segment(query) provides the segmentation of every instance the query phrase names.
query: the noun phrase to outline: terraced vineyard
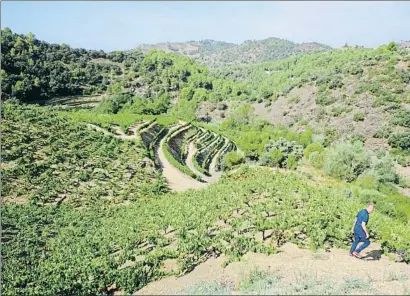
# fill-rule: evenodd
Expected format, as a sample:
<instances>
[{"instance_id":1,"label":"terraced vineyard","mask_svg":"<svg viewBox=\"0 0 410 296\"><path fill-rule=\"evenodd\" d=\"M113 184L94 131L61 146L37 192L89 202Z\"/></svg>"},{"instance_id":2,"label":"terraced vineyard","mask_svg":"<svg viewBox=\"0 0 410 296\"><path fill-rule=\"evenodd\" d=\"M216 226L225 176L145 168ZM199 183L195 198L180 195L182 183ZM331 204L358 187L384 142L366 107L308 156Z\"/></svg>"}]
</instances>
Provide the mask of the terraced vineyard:
<instances>
[{"instance_id":1,"label":"terraced vineyard","mask_svg":"<svg viewBox=\"0 0 410 296\"><path fill-rule=\"evenodd\" d=\"M167 125L158 124L155 119L151 120L143 120L133 124L128 130L128 134L126 134L117 126L109 126L108 130L97 125L91 124L87 126L105 134L120 138L124 140L141 140L156 164L158 169L162 172L171 190L177 191L181 191L189 189L201 188L210 183L215 183L221 175L221 163L223 160L223 155L229 151L233 151L235 146L232 141L222 136L182 121Z\"/></svg>"},{"instance_id":2,"label":"terraced vineyard","mask_svg":"<svg viewBox=\"0 0 410 296\"><path fill-rule=\"evenodd\" d=\"M355 214L373 200L376 209L369 222L369 235L388 272L410 263L410 199L401 193L410 191L410 180L396 171L408 174L410 162L409 54L392 43L375 50L347 48L314 55L302 55L260 65L234 66L213 72L187 57L155 50L146 54L136 51L97 52L50 44L36 40L32 34L25 36L2 30L2 92L7 100L1 107L1 216L2 294L11 295L105 295L143 293L144 287L164 277L185 275L212 257L219 257L219 265L226 266L252 253L276 254L291 244L307 249L333 251L336 247L341 259L331 268L321 268L326 277L339 267L349 274L365 273L371 280L382 268L372 269L378 262L371 263L350 258L347 251L352 241L351 227ZM340 124L344 129L351 120L355 126L371 128L365 136L384 140L387 150L368 150L365 137L347 130L348 136L329 128L326 118L343 117L345 113L352 115ZM293 119L284 125L272 124L256 115L270 106L274 119ZM384 121L376 114L396 117L379 131L378 124ZM355 270L347 260L368 264L363 270ZM284 261L283 270L293 272L296 263ZM298 292L307 293L306 285L296 279ZM308 119L299 118L299 112L311 114ZM321 107L314 113L309 102ZM410 290L403 280L401 291ZM305 271L312 274L318 271L308 267ZM325 130L315 123L325 123ZM349 283L360 285L349 277ZM309 262L304 256L300 262Z\"/></svg>"}]
</instances>

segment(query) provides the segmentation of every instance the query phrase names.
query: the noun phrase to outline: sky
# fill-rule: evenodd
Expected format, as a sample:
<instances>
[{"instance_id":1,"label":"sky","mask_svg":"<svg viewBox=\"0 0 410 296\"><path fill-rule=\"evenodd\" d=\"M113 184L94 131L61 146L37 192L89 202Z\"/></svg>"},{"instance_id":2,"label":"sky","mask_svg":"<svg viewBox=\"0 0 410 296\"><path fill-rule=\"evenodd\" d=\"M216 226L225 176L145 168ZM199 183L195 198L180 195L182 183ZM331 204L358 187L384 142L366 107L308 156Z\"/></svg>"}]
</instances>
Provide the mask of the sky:
<instances>
[{"instance_id":1,"label":"sky","mask_svg":"<svg viewBox=\"0 0 410 296\"><path fill-rule=\"evenodd\" d=\"M276 37L298 42L308 42L315 41L335 47L342 47L346 42L350 45L361 45L367 47L375 47L393 41L410 40L410 2L398 1L374 1L358 2L354 1L314 2L273 2L239 1L213 2L209 1L151 2L112 1L108 2L92 1L42 1L1 1L1 28L8 27L15 33L24 34L31 32L39 39L52 43L64 43L74 47L109 51L131 49L139 45L163 42L181 42L193 40L211 39L236 43L241 43L246 40L258 40L270 37Z\"/></svg>"}]
</instances>

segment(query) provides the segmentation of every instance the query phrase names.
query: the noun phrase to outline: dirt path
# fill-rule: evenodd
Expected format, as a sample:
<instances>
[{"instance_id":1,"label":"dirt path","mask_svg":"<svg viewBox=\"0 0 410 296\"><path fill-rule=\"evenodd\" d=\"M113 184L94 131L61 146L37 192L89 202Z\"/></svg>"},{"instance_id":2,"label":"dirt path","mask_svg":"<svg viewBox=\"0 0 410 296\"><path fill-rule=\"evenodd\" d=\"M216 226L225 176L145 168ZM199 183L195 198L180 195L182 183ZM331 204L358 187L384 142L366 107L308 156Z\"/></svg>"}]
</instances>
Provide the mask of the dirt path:
<instances>
[{"instance_id":1,"label":"dirt path","mask_svg":"<svg viewBox=\"0 0 410 296\"><path fill-rule=\"evenodd\" d=\"M181 172L170 163L165 156L162 148L164 144L166 137L164 137L160 142L158 146L155 151L156 156L159 160L163 175L166 179L169 187L174 191L178 192L183 191L190 189L198 189L203 188L208 185L206 183L202 183L186 175ZM170 130L169 133L173 133L179 126L177 126Z\"/></svg>"},{"instance_id":2,"label":"dirt path","mask_svg":"<svg viewBox=\"0 0 410 296\"><path fill-rule=\"evenodd\" d=\"M137 138L137 134L136 136L135 132L139 127L140 125L144 124L144 122L140 122L138 123L133 125L131 129L129 130L133 132L133 134L132 135L128 135L123 132L120 127L116 126L114 127L115 129L115 134L112 133L104 128L98 126L93 124L87 124L88 127L93 129L97 131L103 132L104 134L109 135L120 138L124 140L136 140Z\"/></svg>"},{"instance_id":3,"label":"dirt path","mask_svg":"<svg viewBox=\"0 0 410 296\"><path fill-rule=\"evenodd\" d=\"M200 182L184 174L171 164L167 159L162 149L164 143L167 136L165 136L160 142L155 151L155 156L159 161L162 172L168 184L169 188L173 191L179 192L191 189L198 189L203 188L210 184L217 182L222 173L215 170L217 158L222 150L219 151L214 157L210 165L211 176L206 176L200 172L194 167L192 159L197 151L193 142L198 142L203 136L193 139L188 146L188 152L186 164L192 171L203 178L206 183ZM139 122L138 124L134 124L130 129L133 135L127 135L119 127L115 127L117 132L114 134L105 129L93 124L87 124L88 127L104 133L104 134L114 136L126 140L133 140L138 139L139 134L145 130L145 128L136 134L140 126L147 122ZM179 125L173 128L169 131L169 135L173 133L181 126ZM148 128L156 123L154 122L147 128ZM184 122L180 122L180 124L184 124ZM214 144L216 140L210 144Z\"/></svg>"},{"instance_id":4,"label":"dirt path","mask_svg":"<svg viewBox=\"0 0 410 296\"><path fill-rule=\"evenodd\" d=\"M93 129L97 131L102 132L106 135L117 136L113 134L107 130L96 125L92 124L87 124L87 127Z\"/></svg>"},{"instance_id":5,"label":"dirt path","mask_svg":"<svg viewBox=\"0 0 410 296\"><path fill-rule=\"evenodd\" d=\"M216 282L228 284L233 287L231 294L237 294L238 284L255 269L261 270L280 277L281 285L290 287L301 282L314 280L319 285L334 282L335 285L349 284L355 286L369 285L369 292L361 292L361 294L394 294L398 295L410 292L410 267L403 263L397 263L390 261L384 256L379 256L380 245L372 244L367 251L375 256L360 260L349 256L347 250L333 249L329 252L321 251L314 253L309 250L301 249L292 244L288 243L281 247L281 252L273 255L250 253L246 254L240 262L231 263L225 269L221 265L227 258L223 256L210 259L196 267L192 272L178 278L173 276L151 283L134 294L137 295L168 295L183 294L185 289L202 282Z\"/></svg>"},{"instance_id":6,"label":"dirt path","mask_svg":"<svg viewBox=\"0 0 410 296\"><path fill-rule=\"evenodd\" d=\"M137 132L141 126L147 123L149 121L144 120L139 122L138 122L132 125L128 130L128 134L131 135L137 136Z\"/></svg>"},{"instance_id":7,"label":"dirt path","mask_svg":"<svg viewBox=\"0 0 410 296\"><path fill-rule=\"evenodd\" d=\"M136 135L135 134L129 135L125 134L121 128L117 126L112 127L115 129L115 135L124 140L134 140L136 139Z\"/></svg>"}]
</instances>

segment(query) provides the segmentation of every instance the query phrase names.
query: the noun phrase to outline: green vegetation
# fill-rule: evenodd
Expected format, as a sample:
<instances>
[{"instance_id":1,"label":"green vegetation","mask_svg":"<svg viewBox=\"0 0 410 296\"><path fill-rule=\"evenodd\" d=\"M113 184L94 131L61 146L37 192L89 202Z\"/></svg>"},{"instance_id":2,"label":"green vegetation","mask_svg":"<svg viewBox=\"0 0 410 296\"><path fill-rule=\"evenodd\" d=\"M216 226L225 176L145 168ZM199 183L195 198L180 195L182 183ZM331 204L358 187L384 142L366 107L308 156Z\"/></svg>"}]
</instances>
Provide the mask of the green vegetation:
<instances>
[{"instance_id":1,"label":"green vegetation","mask_svg":"<svg viewBox=\"0 0 410 296\"><path fill-rule=\"evenodd\" d=\"M321 144L317 143L310 143L304 150L304 157L308 160L313 152L322 153L324 152L324 148Z\"/></svg>"},{"instance_id":2,"label":"green vegetation","mask_svg":"<svg viewBox=\"0 0 410 296\"><path fill-rule=\"evenodd\" d=\"M359 121L364 121L365 117L365 115L361 112L356 112L358 113L354 113L354 121L358 122Z\"/></svg>"},{"instance_id":3,"label":"green vegetation","mask_svg":"<svg viewBox=\"0 0 410 296\"><path fill-rule=\"evenodd\" d=\"M330 148L327 152L324 162L324 169L326 173L333 177L342 179L346 181L350 182L354 180L367 169L370 167L371 162L370 157L360 141L352 143L348 142L342 142Z\"/></svg>"},{"instance_id":4,"label":"green vegetation","mask_svg":"<svg viewBox=\"0 0 410 296\"><path fill-rule=\"evenodd\" d=\"M183 173L195 179L200 180L201 180L201 177L196 175L196 174L189 169L182 160L178 161L178 158L174 156L177 155L181 155L181 153L171 153L172 149L170 146L170 140L183 129L190 124L186 124L188 125L182 125L179 127L174 131L166 136L164 140L164 145L163 143L162 149L168 161L175 167Z\"/></svg>"},{"instance_id":5,"label":"green vegetation","mask_svg":"<svg viewBox=\"0 0 410 296\"><path fill-rule=\"evenodd\" d=\"M303 156L303 146L295 144L297 142L290 142L280 137L279 141L270 141L265 147L266 152L262 155L262 164L284 168L292 169L296 169L297 163Z\"/></svg>"},{"instance_id":6,"label":"green vegetation","mask_svg":"<svg viewBox=\"0 0 410 296\"><path fill-rule=\"evenodd\" d=\"M245 87L238 83L213 77L208 72L207 67L194 63L190 58L175 54L153 50L143 56L141 50L129 51L116 51L109 53L98 51L90 51L83 49L73 49L66 45L49 44L38 40L30 33L26 35L13 34L10 29L6 28L1 32L2 58L2 93L5 99L13 98L26 102L38 101L47 103L52 97L65 96L109 93L99 108L103 112L119 112L122 108L137 114L157 114L167 111L170 106L169 100L176 97L185 87L179 106L184 102L193 103L203 100L213 100L218 101L229 98L241 98L246 92Z\"/></svg>"},{"instance_id":7,"label":"green vegetation","mask_svg":"<svg viewBox=\"0 0 410 296\"><path fill-rule=\"evenodd\" d=\"M243 157L238 153L233 151L228 153L227 153L224 159L224 168L228 169L232 168L232 167L240 164L243 163Z\"/></svg>"},{"instance_id":8,"label":"green vegetation","mask_svg":"<svg viewBox=\"0 0 410 296\"><path fill-rule=\"evenodd\" d=\"M406 94L402 91L392 91L393 89L403 90L408 82L404 70L397 69L393 66L400 60L409 56L407 51L389 51L381 47L377 49L351 48L340 50L333 50L323 53L318 53L294 56L275 62L267 62L254 65L225 67L217 70L218 76L231 78L237 81L243 81L248 83L254 91L251 98L261 94L263 99L275 100L278 96L287 94L293 89L312 83L318 88L318 99L326 105L333 101L332 90L341 89L345 83L343 77L354 77L360 81L361 85L357 90L358 93L370 92L380 103L398 102L406 100ZM375 66L379 67L378 71Z\"/></svg>"},{"instance_id":9,"label":"green vegetation","mask_svg":"<svg viewBox=\"0 0 410 296\"><path fill-rule=\"evenodd\" d=\"M350 142L342 141L337 143L327 151L324 156L324 171L331 176L340 179L350 182L355 181L361 174L369 174L373 176L378 183L398 183L399 179L395 169L394 158L388 154L384 153L380 155L375 155L371 152L365 149L361 141Z\"/></svg>"},{"instance_id":10,"label":"green vegetation","mask_svg":"<svg viewBox=\"0 0 410 296\"><path fill-rule=\"evenodd\" d=\"M149 122L155 120L159 124L164 126L168 126L174 124L179 120L175 117L170 115L163 114L159 115L137 115L128 113L114 114L103 114L82 110L75 112L59 112L59 115L69 118L76 122L91 123L102 127L108 129L112 126L117 125L121 127L125 132L133 124L140 121L145 120ZM144 127L142 125L141 129Z\"/></svg>"},{"instance_id":11,"label":"green vegetation","mask_svg":"<svg viewBox=\"0 0 410 296\"><path fill-rule=\"evenodd\" d=\"M388 140L389 144L390 145L394 148L398 148L409 152L410 154L410 131L403 133L396 133L391 135Z\"/></svg>"},{"instance_id":12,"label":"green vegetation","mask_svg":"<svg viewBox=\"0 0 410 296\"><path fill-rule=\"evenodd\" d=\"M239 259L248 252L275 253L286 241L313 249L334 247L345 248L351 243L350 228L355 213L371 199L378 206L369 226L371 239L381 243L384 252L400 253L406 262L410 262L410 200L398 192L397 186L410 186L395 170L396 161L407 165L410 152L409 111L403 107L410 102L407 89L410 77L403 69L410 60L409 55L392 43L377 49L348 48L333 50L319 44L298 44L273 38L257 42L249 41L239 46L207 40L198 43L199 60L213 66L271 60L286 59L254 65L221 68L213 72L185 56L153 50L144 54L139 50L106 53L50 44L35 39L32 34L18 35L5 28L2 32L2 93L8 102L2 105L2 223L2 291L9 295L33 295L112 294L116 288L132 293L155 280L173 273L163 269L166 259L175 260L180 265L176 274L186 273L211 256L222 253L228 258L225 264ZM338 116L356 110L352 120L363 121L366 113L371 124L373 108L391 114L392 121L381 124L374 137L386 139L393 150L377 153L364 149L365 136L351 132L346 138L332 125L316 131L306 118L294 118L289 126L275 125L256 116L251 102L263 102L267 105L301 87L310 87L316 94L312 101L321 106L317 117ZM199 139L193 165L208 176L210 164L217 155L217 169L227 169L220 180L202 190L171 193L159 171L154 151L163 140L162 151L171 164L185 174L200 180L186 165L187 145L194 139ZM257 273L240 286L245 293L283 292L278 278ZM103 99L92 111L60 106L66 96L96 95ZM297 167L303 155L307 163L335 178L328 184L312 183ZM197 116L198 105L209 100L220 110L229 110L223 121L200 122L206 116ZM368 284L351 278L333 291L348 293ZM298 281L287 290L295 293L323 291L314 285ZM129 135L128 140L88 128L90 123L111 131L119 127ZM228 293L229 287L211 285L188 291L194 293ZM306 100L294 94L286 103L289 108ZM259 165L279 167L275 171ZM45 103L43 107L27 103ZM300 54L318 51L326 53Z\"/></svg>"},{"instance_id":13,"label":"green vegetation","mask_svg":"<svg viewBox=\"0 0 410 296\"><path fill-rule=\"evenodd\" d=\"M297 132L289 129L283 126L274 126L270 123L255 116L253 107L246 103L240 105L232 111L228 118L222 122L218 128L219 132L224 134L231 140L235 142L240 150L244 152L245 157L251 160L261 160L262 156L266 151L266 145L268 145L269 141L279 141L280 138L284 138L288 141L295 141L296 143L305 147L312 142L313 131L309 128L305 128L303 132Z\"/></svg>"},{"instance_id":14,"label":"green vegetation","mask_svg":"<svg viewBox=\"0 0 410 296\"><path fill-rule=\"evenodd\" d=\"M398 125L405 127L410 128L410 111L408 110L401 109L394 114L393 124Z\"/></svg>"},{"instance_id":15,"label":"green vegetation","mask_svg":"<svg viewBox=\"0 0 410 296\"><path fill-rule=\"evenodd\" d=\"M57 202L65 198L68 202L79 206L103 200L120 202L124 200L134 200L152 194L159 194L165 189L162 178L156 172L144 148L137 142L125 142L115 137L105 136L101 133L90 130L83 124L60 117L56 112L35 106L24 106L12 104L2 104L2 166L2 197L6 199L22 199L40 204ZM143 162L146 168L140 167Z\"/></svg>"},{"instance_id":16,"label":"green vegetation","mask_svg":"<svg viewBox=\"0 0 410 296\"><path fill-rule=\"evenodd\" d=\"M276 38L269 38L262 40L248 40L239 45L231 46L218 50L214 50L211 52L202 54L197 60L211 68L218 68L222 66L242 64L252 64L261 62L279 60L294 55L298 55L304 53L321 52L329 50L331 47L317 43L304 43L298 44L287 40Z\"/></svg>"},{"instance_id":17,"label":"green vegetation","mask_svg":"<svg viewBox=\"0 0 410 296\"><path fill-rule=\"evenodd\" d=\"M27 294L62 293L79 294L91 291L102 295L114 282L129 294L165 273L160 271L161 263L168 258L177 258L182 272L190 270L209 255L211 245L234 260L239 258L248 251L274 252L274 247L289 241L316 248L325 246L346 247L350 242L350 225L356 211L364 205L356 197L348 199L342 189L331 189L311 185L302 177L294 173L272 172L267 169L251 169L243 168L218 183L201 191L192 191L144 200L128 206L114 206L102 207L97 204L77 209L63 204L59 207L43 207L35 205L5 205L2 209L4 238L3 247L4 292L8 294L22 293ZM371 221L371 238L376 237L389 250L406 250L410 255L408 224L377 211ZM273 243L268 247L251 236L240 235L245 229L254 236L267 229L275 229L271 239ZM238 206L247 208L247 214L240 217L229 217ZM232 228L221 228L216 225L218 219L226 220ZM127 268L119 269L128 259L135 263ZM260 200L262 193L265 198L262 203L250 204L249 200ZM264 217L265 212L277 213L272 219ZM302 240L293 234L303 232L307 239ZM170 228L175 229L175 235L168 236ZM82 276L82 282L77 281L79 272ZM15 230L21 234L15 236ZM242 186L237 186L239 179ZM177 248L167 248L173 245Z\"/></svg>"}]
</instances>

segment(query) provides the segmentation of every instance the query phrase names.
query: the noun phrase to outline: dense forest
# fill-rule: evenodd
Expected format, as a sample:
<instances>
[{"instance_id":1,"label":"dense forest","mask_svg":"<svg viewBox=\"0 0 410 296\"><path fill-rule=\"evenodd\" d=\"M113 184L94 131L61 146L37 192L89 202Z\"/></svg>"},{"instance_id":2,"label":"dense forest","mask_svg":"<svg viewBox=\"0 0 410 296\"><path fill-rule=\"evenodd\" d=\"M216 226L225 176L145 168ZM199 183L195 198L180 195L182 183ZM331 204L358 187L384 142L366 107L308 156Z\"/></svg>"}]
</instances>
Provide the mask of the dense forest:
<instances>
[{"instance_id":1,"label":"dense forest","mask_svg":"<svg viewBox=\"0 0 410 296\"><path fill-rule=\"evenodd\" d=\"M160 51L152 51L144 56L139 50L131 51L119 51L107 53L100 51L90 51L83 49L73 49L66 45L49 44L36 39L33 34L21 35L12 33L10 29L6 28L1 33L2 59L2 89L5 99L14 98L23 102L38 101L46 101L51 98L59 96L99 94L106 92L113 94L126 93L138 96L142 99L157 99L163 94L168 98L174 92L182 91L187 100L220 100L230 98L243 98L247 90L240 84L210 76L206 67L197 65L188 58L175 54L166 54Z\"/></svg>"}]
</instances>

